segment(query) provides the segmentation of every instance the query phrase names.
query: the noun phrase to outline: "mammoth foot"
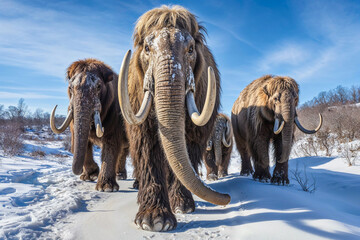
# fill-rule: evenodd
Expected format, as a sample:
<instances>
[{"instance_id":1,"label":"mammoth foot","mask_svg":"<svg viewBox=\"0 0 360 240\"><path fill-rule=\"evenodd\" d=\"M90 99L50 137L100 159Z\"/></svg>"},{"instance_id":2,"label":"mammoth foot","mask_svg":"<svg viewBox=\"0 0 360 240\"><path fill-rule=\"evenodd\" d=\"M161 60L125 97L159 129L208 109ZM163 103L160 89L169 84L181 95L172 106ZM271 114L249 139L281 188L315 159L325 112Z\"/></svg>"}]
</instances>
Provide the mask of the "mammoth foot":
<instances>
[{"instance_id":1,"label":"mammoth foot","mask_svg":"<svg viewBox=\"0 0 360 240\"><path fill-rule=\"evenodd\" d=\"M208 178L206 179L210 181L214 181L218 180L218 176L214 173L209 173L211 174L208 174L206 178Z\"/></svg>"},{"instance_id":2,"label":"mammoth foot","mask_svg":"<svg viewBox=\"0 0 360 240\"><path fill-rule=\"evenodd\" d=\"M136 216L135 221L136 224L142 229L148 231L160 232L163 231L169 231L176 228L177 224L176 218L175 217L172 212L171 212L166 208L162 207L164 208L147 209L143 211L139 211Z\"/></svg>"},{"instance_id":3,"label":"mammoth foot","mask_svg":"<svg viewBox=\"0 0 360 240\"><path fill-rule=\"evenodd\" d=\"M258 169L258 171L257 169L253 175L253 179L256 180L260 181L261 182L269 182L269 181L271 177L270 173L268 169Z\"/></svg>"},{"instance_id":4,"label":"mammoth foot","mask_svg":"<svg viewBox=\"0 0 360 240\"><path fill-rule=\"evenodd\" d=\"M225 171L219 171L218 173L218 177L221 178L225 177L229 174Z\"/></svg>"},{"instance_id":5,"label":"mammoth foot","mask_svg":"<svg viewBox=\"0 0 360 240\"><path fill-rule=\"evenodd\" d=\"M80 175L80 179L84 181L94 181L98 178L99 172L99 168L97 165L95 169L84 169L82 174Z\"/></svg>"},{"instance_id":6,"label":"mammoth foot","mask_svg":"<svg viewBox=\"0 0 360 240\"><path fill-rule=\"evenodd\" d=\"M193 198L190 192L187 194L186 195L188 196L181 195L175 196L170 200L171 208L174 214L183 214L190 213L195 211L195 203Z\"/></svg>"},{"instance_id":7,"label":"mammoth foot","mask_svg":"<svg viewBox=\"0 0 360 240\"><path fill-rule=\"evenodd\" d=\"M115 175L117 175L117 180L126 180L127 178L127 174L126 170L119 172Z\"/></svg>"},{"instance_id":8,"label":"mammoth foot","mask_svg":"<svg viewBox=\"0 0 360 240\"><path fill-rule=\"evenodd\" d=\"M115 192L119 190L119 186L116 181L115 176L114 178L110 178L100 177L97 182L95 189L98 191L104 192L102 191L109 192Z\"/></svg>"},{"instance_id":9,"label":"mammoth foot","mask_svg":"<svg viewBox=\"0 0 360 240\"><path fill-rule=\"evenodd\" d=\"M252 174L253 174L254 170L253 172L252 168L242 168L240 174L242 176L248 176Z\"/></svg>"},{"instance_id":10,"label":"mammoth foot","mask_svg":"<svg viewBox=\"0 0 360 240\"><path fill-rule=\"evenodd\" d=\"M281 164L277 163L273 173L273 177L271 179L271 183L281 185L279 184L285 185L289 184L288 174L287 163Z\"/></svg>"},{"instance_id":11,"label":"mammoth foot","mask_svg":"<svg viewBox=\"0 0 360 240\"><path fill-rule=\"evenodd\" d=\"M139 189L139 181L136 179L135 178L133 185L134 190L135 189Z\"/></svg>"}]
</instances>

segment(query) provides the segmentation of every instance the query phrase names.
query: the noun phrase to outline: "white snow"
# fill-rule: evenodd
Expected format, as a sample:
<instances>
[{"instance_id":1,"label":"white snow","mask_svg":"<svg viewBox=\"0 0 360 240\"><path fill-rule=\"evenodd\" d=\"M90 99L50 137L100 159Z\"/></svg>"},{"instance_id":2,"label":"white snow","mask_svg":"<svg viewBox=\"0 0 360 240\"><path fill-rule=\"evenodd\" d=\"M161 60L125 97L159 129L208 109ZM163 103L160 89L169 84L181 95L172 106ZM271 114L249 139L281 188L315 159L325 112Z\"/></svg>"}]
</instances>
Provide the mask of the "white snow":
<instances>
[{"instance_id":1,"label":"white snow","mask_svg":"<svg viewBox=\"0 0 360 240\"><path fill-rule=\"evenodd\" d=\"M120 191L115 193L103 193L95 191L95 183L80 181L78 176L73 175L71 171L72 156L62 148L62 134L58 140L45 142L41 140L41 135L38 138L34 134L34 139L26 142L24 154L14 157L6 157L0 151L0 239L360 239L360 164L349 167L341 157L291 157L289 178L297 165L300 172L305 170L310 181L316 180L316 189L314 193L304 192L296 181L290 178L290 186L280 186L255 181L250 177L239 176L240 158L235 147L229 169L230 175L215 182L206 182L212 189L231 194L232 200L227 207L215 206L196 197L196 209L194 213L176 215L179 224L175 230L163 233L156 233L139 230L133 221L138 208L136 201L137 191L132 188L133 179L119 181ZM34 149L46 152L45 157L34 157L30 154ZM95 160L99 162L100 149L95 149ZM131 176L132 168L128 160L128 176ZM201 168L204 176L205 169Z\"/></svg>"}]
</instances>

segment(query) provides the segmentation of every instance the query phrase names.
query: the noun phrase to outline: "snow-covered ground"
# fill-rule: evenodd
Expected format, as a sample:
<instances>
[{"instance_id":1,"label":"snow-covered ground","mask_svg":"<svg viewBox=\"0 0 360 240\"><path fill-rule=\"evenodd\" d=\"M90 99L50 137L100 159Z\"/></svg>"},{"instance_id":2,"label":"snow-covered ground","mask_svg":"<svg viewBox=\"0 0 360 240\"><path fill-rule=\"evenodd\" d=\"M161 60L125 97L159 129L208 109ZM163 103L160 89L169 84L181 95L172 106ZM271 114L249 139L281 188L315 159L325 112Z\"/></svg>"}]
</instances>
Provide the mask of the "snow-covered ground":
<instances>
[{"instance_id":1,"label":"snow-covered ground","mask_svg":"<svg viewBox=\"0 0 360 240\"><path fill-rule=\"evenodd\" d=\"M297 169L303 177L306 170L310 185L315 181L316 190L312 193L303 191L298 183L292 178L289 186L280 186L257 182L250 177L239 177L240 159L236 149L233 153L228 177L215 182L206 182L213 188L219 191L229 193L233 199L227 207L215 206L195 197L197 208L193 214L177 214L178 226L174 231L163 233L156 233L139 230L133 222L137 209L136 199L137 191L132 188L132 179L119 181L120 191L115 193L95 192L95 183L82 181L71 173L72 155L64 150L62 141L41 141L41 134L32 140L26 140L25 153L15 157L5 157L0 151L0 239L322 239L360 239L360 163L349 168L343 158L333 157L307 157L290 159L290 175ZM47 153L44 157L32 156L32 152L38 150ZM95 149L95 160L99 161L99 149ZM128 160L128 176L131 176L132 168Z\"/></svg>"}]
</instances>

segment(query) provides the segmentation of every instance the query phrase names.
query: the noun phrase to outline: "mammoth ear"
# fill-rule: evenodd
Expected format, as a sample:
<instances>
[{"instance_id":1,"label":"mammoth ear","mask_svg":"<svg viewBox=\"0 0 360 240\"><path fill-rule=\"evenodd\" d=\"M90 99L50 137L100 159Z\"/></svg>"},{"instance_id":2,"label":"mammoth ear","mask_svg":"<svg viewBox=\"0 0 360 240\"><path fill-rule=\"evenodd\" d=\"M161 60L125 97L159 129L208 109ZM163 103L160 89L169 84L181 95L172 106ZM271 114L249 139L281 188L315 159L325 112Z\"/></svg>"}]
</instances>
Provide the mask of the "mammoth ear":
<instances>
[{"instance_id":1,"label":"mammoth ear","mask_svg":"<svg viewBox=\"0 0 360 240\"><path fill-rule=\"evenodd\" d=\"M107 83L114 80L114 76L115 78L113 71L110 69L106 68L105 70L104 68L102 75L103 73L103 79L105 83Z\"/></svg>"},{"instance_id":2,"label":"mammoth ear","mask_svg":"<svg viewBox=\"0 0 360 240\"><path fill-rule=\"evenodd\" d=\"M208 50L203 48L206 48L201 44L196 44L196 48L197 57L194 70L193 69L194 73L195 79L199 79L203 71L206 66L205 65L205 59L203 53L204 51L202 50Z\"/></svg>"},{"instance_id":3,"label":"mammoth ear","mask_svg":"<svg viewBox=\"0 0 360 240\"><path fill-rule=\"evenodd\" d=\"M270 97L270 94L267 89L267 88L266 84L263 88L263 92L269 97Z\"/></svg>"},{"instance_id":4,"label":"mammoth ear","mask_svg":"<svg viewBox=\"0 0 360 240\"><path fill-rule=\"evenodd\" d=\"M67 68L66 75L66 80L69 81L75 74L79 64L78 61L73 63Z\"/></svg>"},{"instance_id":5,"label":"mammoth ear","mask_svg":"<svg viewBox=\"0 0 360 240\"><path fill-rule=\"evenodd\" d=\"M70 70L67 70L66 75L66 80L69 81L70 79L70 73L71 75Z\"/></svg>"}]
</instances>

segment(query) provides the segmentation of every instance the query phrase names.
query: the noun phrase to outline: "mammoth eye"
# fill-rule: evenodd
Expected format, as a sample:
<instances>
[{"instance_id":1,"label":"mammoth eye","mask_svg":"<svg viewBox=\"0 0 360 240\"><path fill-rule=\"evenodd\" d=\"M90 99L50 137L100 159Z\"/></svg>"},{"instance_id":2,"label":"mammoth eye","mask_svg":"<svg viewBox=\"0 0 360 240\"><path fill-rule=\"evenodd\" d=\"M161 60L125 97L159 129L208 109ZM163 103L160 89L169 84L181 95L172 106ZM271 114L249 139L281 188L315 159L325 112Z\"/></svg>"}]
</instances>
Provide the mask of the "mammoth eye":
<instances>
[{"instance_id":1,"label":"mammoth eye","mask_svg":"<svg viewBox=\"0 0 360 240\"><path fill-rule=\"evenodd\" d=\"M97 90L101 90L101 84L98 84L97 86Z\"/></svg>"},{"instance_id":2,"label":"mammoth eye","mask_svg":"<svg viewBox=\"0 0 360 240\"><path fill-rule=\"evenodd\" d=\"M193 53L193 46L190 46L189 51L188 49L188 53L191 53L189 54Z\"/></svg>"},{"instance_id":3,"label":"mammoth eye","mask_svg":"<svg viewBox=\"0 0 360 240\"><path fill-rule=\"evenodd\" d=\"M145 50L148 54L150 50L148 45L145 46Z\"/></svg>"}]
</instances>

